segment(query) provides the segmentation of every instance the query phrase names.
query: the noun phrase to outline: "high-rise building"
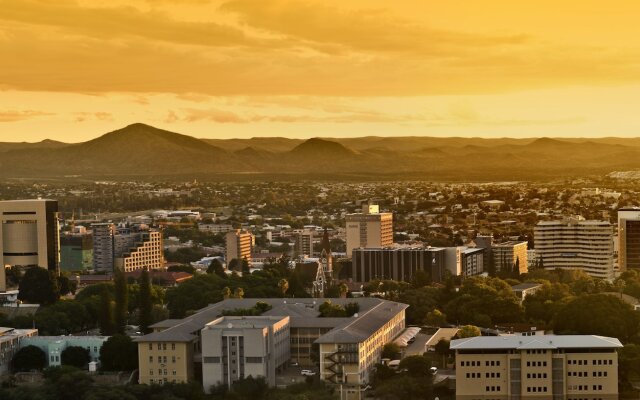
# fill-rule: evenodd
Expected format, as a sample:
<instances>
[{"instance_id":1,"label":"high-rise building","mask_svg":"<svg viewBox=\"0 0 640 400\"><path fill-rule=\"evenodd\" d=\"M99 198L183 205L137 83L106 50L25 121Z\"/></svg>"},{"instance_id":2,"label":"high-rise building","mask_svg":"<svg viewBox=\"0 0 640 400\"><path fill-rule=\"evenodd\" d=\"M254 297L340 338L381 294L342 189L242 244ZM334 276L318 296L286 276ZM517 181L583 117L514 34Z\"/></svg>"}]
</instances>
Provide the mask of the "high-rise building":
<instances>
[{"instance_id":1,"label":"high-rise building","mask_svg":"<svg viewBox=\"0 0 640 400\"><path fill-rule=\"evenodd\" d=\"M295 239L295 251L300 257L309 256L309 257L313 256L313 246L314 232L307 230L297 233Z\"/></svg>"},{"instance_id":2,"label":"high-rise building","mask_svg":"<svg viewBox=\"0 0 640 400\"><path fill-rule=\"evenodd\" d=\"M346 214L346 248L347 256L351 256L354 248L382 248L391 246L393 243L393 213L380 213L378 205L364 204L363 206L362 213Z\"/></svg>"},{"instance_id":3,"label":"high-rise building","mask_svg":"<svg viewBox=\"0 0 640 400\"><path fill-rule=\"evenodd\" d=\"M528 245L528 241L509 241L492 245L491 249L492 253L492 259L496 272L512 271L517 267L519 275L528 272L528 256L527 251Z\"/></svg>"},{"instance_id":4,"label":"high-rise building","mask_svg":"<svg viewBox=\"0 0 640 400\"><path fill-rule=\"evenodd\" d=\"M91 225L93 240L93 267L95 272L112 272L114 267L114 257L115 253L114 244L114 237L116 233L115 225L111 223L97 223Z\"/></svg>"},{"instance_id":5,"label":"high-rise building","mask_svg":"<svg viewBox=\"0 0 640 400\"><path fill-rule=\"evenodd\" d=\"M640 269L640 207L619 208L618 215L618 262L620 271L624 271L628 269Z\"/></svg>"},{"instance_id":6,"label":"high-rise building","mask_svg":"<svg viewBox=\"0 0 640 400\"><path fill-rule=\"evenodd\" d=\"M162 238L162 232L142 226L116 226L110 223L92 224L93 233L94 263L94 269L101 272L112 273L116 267L126 272L142 269L158 269L164 266L164 258Z\"/></svg>"},{"instance_id":7,"label":"high-rise building","mask_svg":"<svg viewBox=\"0 0 640 400\"><path fill-rule=\"evenodd\" d=\"M446 254L444 248L433 248L415 247L413 248L357 248L352 251L352 279L356 282L368 282L374 280L393 280L411 282L418 271L424 271L432 281L439 282L443 281L446 268L445 261Z\"/></svg>"},{"instance_id":8,"label":"high-rise building","mask_svg":"<svg viewBox=\"0 0 640 400\"><path fill-rule=\"evenodd\" d=\"M0 202L0 216L2 225L0 231L0 266L16 266L25 267L38 266L59 273L60 247L58 212L58 201L39 199L37 200L24 200L4 201Z\"/></svg>"},{"instance_id":9,"label":"high-rise building","mask_svg":"<svg viewBox=\"0 0 640 400\"><path fill-rule=\"evenodd\" d=\"M240 261L244 259L248 262L251 262L251 252L253 245L253 235L249 232L238 229L227 233L225 237L226 239L226 261L228 265L233 259Z\"/></svg>"},{"instance_id":10,"label":"high-rise building","mask_svg":"<svg viewBox=\"0 0 640 400\"><path fill-rule=\"evenodd\" d=\"M496 337L484 336L451 340L450 349L456 351L456 399L462 400L481 399L618 399L618 355L615 350L623 347L619 340L611 337L584 335L537 335L531 336L514 335Z\"/></svg>"},{"instance_id":11,"label":"high-rise building","mask_svg":"<svg viewBox=\"0 0 640 400\"><path fill-rule=\"evenodd\" d=\"M609 279L613 277L613 232L611 224L607 221L589 221L573 219L569 219L562 221L540 221L534 228L534 239L538 264L547 269L560 269L581 270L594 277Z\"/></svg>"}]
</instances>

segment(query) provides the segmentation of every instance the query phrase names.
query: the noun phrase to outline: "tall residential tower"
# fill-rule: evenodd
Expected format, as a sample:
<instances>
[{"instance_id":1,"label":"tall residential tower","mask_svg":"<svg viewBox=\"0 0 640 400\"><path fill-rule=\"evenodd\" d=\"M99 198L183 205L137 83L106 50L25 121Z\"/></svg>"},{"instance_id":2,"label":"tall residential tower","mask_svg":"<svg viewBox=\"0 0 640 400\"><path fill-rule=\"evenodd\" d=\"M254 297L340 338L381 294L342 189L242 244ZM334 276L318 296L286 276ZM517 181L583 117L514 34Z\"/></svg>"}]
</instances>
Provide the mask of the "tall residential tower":
<instances>
[{"instance_id":1,"label":"tall residential tower","mask_svg":"<svg viewBox=\"0 0 640 400\"><path fill-rule=\"evenodd\" d=\"M347 256L351 257L353 249L358 248L384 248L393 245L393 213L379 213L379 205L364 204L363 206L362 213L346 214L346 231L347 239L346 248Z\"/></svg>"}]
</instances>

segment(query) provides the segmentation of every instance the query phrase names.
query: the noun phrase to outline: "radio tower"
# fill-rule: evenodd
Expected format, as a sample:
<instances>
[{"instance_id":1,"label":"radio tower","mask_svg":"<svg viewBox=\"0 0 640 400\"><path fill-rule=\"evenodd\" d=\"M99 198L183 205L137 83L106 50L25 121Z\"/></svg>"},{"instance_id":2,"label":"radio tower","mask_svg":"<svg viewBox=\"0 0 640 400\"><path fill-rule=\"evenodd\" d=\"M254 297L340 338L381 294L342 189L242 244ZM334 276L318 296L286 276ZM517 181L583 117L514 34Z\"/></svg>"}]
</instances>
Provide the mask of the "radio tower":
<instances>
[{"instance_id":1,"label":"radio tower","mask_svg":"<svg viewBox=\"0 0 640 400\"><path fill-rule=\"evenodd\" d=\"M327 286L332 280L332 257L327 229L326 226L323 234L321 255L319 261L315 280L313 283L313 287L314 297L324 297L325 290Z\"/></svg>"}]
</instances>

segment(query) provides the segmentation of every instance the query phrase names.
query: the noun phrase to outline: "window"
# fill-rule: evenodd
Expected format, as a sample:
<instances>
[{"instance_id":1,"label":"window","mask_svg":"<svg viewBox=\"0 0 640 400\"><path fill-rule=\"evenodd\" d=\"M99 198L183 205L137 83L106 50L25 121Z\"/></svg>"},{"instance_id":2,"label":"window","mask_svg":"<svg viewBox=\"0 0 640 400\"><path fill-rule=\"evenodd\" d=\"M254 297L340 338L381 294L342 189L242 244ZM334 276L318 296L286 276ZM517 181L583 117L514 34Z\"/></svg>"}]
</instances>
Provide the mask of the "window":
<instances>
[{"instance_id":1,"label":"window","mask_svg":"<svg viewBox=\"0 0 640 400\"><path fill-rule=\"evenodd\" d=\"M150 375L152 376L153 374L153 369L150 369L149 374ZM153 383L153 380L152 381Z\"/></svg>"},{"instance_id":2,"label":"window","mask_svg":"<svg viewBox=\"0 0 640 400\"><path fill-rule=\"evenodd\" d=\"M163 350L167 350L167 346L166 343L163 343Z\"/></svg>"},{"instance_id":3,"label":"window","mask_svg":"<svg viewBox=\"0 0 640 400\"><path fill-rule=\"evenodd\" d=\"M171 344L171 349L174 350L176 349L176 344L174 343Z\"/></svg>"},{"instance_id":4,"label":"window","mask_svg":"<svg viewBox=\"0 0 640 400\"><path fill-rule=\"evenodd\" d=\"M153 356L149 356L149 363L153 363Z\"/></svg>"},{"instance_id":5,"label":"window","mask_svg":"<svg viewBox=\"0 0 640 400\"><path fill-rule=\"evenodd\" d=\"M176 356L172 356L172 363L175 363L176 361Z\"/></svg>"}]
</instances>

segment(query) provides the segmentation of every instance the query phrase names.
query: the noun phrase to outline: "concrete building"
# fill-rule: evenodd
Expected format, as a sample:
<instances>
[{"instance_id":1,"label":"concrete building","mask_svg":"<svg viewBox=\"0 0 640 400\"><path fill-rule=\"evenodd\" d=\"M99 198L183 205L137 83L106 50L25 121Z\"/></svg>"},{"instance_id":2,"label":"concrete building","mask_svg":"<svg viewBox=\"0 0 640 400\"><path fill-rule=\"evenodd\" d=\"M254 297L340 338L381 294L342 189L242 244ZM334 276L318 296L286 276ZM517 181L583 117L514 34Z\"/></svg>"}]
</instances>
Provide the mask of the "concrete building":
<instances>
[{"instance_id":1,"label":"concrete building","mask_svg":"<svg viewBox=\"0 0 640 400\"><path fill-rule=\"evenodd\" d=\"M114 237L116 233L115 225L111 223L97 223L91 225L93 241L93 268L95 272L112 272L114 268L114 258L115 254L114 241Z\"/></svg>"},{"instance_id":2,"label":"concrete building","mask_svg":"<svg viewBox=\"0 0 640 400\"><path fill-rule=\"evenodd\" d=\"M233 231L233 226L230 224L199 224L198 229L203 232L207 232L215 234L218 234L225 233Z\"/></svg>"},{"instance_id":3,"label":"concrete building","mask_svg":"<svg viewBox=\"0 0 640 400\"><path fill-rule=\"evenodd\" d=\"M214 335L223 335L226 327L230 333L234 330L226 322L214 323L223 313L238 309L255 307L258 301L266 303L271 308L262 313L262 317L276 317L273 324L289 324L289 360L306 367L312 367L319 354L314 355L314 344L319 346L320 378L330 383L342 384L345 394L352 397L358 394L362 385L369 381L374 365L379 362L383 346L401 333L405 327L405 311L408 305L375 298L327 299L331 303L344 306L349 303L357 303L359 312L350 317L320 317L318 299L279 299L228 299L202 309L190 316L180 320L166 320L153 325L153 333L134 339L138 343L140 372L139 383L152 383L198 381L211 382L212 376L216 374L215 369L202 364L216 363L215 355L219 346ZM286 334L286 328L273 328ZM268 382L273 382L271 375L266 377ZM246 367L248 354L244 354ZM274 365L278 363L276 356Z\"/></svg>"},{"instance_id":4,"label":"concrete building","mask_svg":"<svg viewBox=\"0 0 640 400\"><path fill-rule=\"evenodd\" d=\"M61 236L60 244L60 269L65 271L74 272L89 270L93 268L93 243L91 235L85 234L69 234Z\"/></svg>"},{"instance_id":5,"label":"concrete building","mask_svg":"<svg viewBox=\"0 0 640 400\"><path fill-rule=\"evenodd\" d=\"M0 376L7 374L10 370L10 366L14 355L20 350L22 341L29 337L37 335L38 331L37 329L18 329L7 327L0 327Z\"/></svg>"},{"instance_id":6,"label":"concrete building","mask_svg":"<svg viewBox=\"0 0 640 400\"><path fill-rule=\"evenodd\" d=\"M505 271L511 271L517 264L520 274L528 272L528 253L527 255L528 242L524 241L509 241L497 244L493 243L491 248L492 254L492 258L496 272Z\"/></svg>"},{"instance_id":7,"label":"concrete building","mask_svg":"<svg viewBox=\"0 0 640 400\"><path fill-rule=\"evenodd\" d=\"M484 257L485 251L481 248L474 248L468 247L461 251L461 257L462 277L468 277L480 275L484 272L485 265L484 261Z\"/></svg>"},{"instance_id":8,"label":"concrete building","mask_svg":"<svg viewBox=\"0 0 640 400\"><path fill-rule=\"evenodd\" d=\"M251 262L251 252L253 245L253 235L249 232L238 229L227 233L225 237L226 239L226 261L228 265L232 259L240 260L245 259L249 262Z\"/></svg>"},{"instance_id":9,"label":"concrete building","mask_svg":"<svg viewBox=\"0 0 640 400\"><path fill-rule=\"evenodd\" d=\"M162 232L143 226L116 226L110 223L92 225L93 233L93 243L94 271L99 272L112 273L116 267L126 272L147 268L151 270L163 268L164 264L164 253Z\"/></svg>"},{"instance_id":10,"label":"concrete building","mask_svg":"<svg viewBox=\"0 0 640 400\"><path fill-rule=\"evenodd\" d=\"M59 273L60 247L58 212L58 202L54 200L39 200L22 200L0 201L0 210L1 225L0 234L0 266L15 266L26 267L37 266Z\"/></svg>"},{"instance_id":11,"label":"concrete building","mask_svg":"<svg viewBox=\"0 0 640 400\"><path fill-rule=\"evenodd\" d=\"M613 277L613 230L611 224L607 221L590 221L571 219L563 221L541 221L534 227L534 237L537 260L547 269L558 269L581 270L593 277L608 279Z\"/></svg>"},{"instance_id":12,"label":"concrete building","mask_svg":"<svg viewBox=\"0 0 640 400\"><path fill-rule=\"evenodd\" d=\"M116 245L115 267L127 272L144 269L153 270L164 268L164 252L162 240L162 232L155 230L149 230L128 234L128 239L134 238L135 242L127 249L123 248L121 253Z\"/></svg>"},{"instance_id":13,"label":"concrete building","mask_svg":"<svg viewBox=\"0 0 640 400\"><path fill-rule=\"evenodd\" d=\"M222 384L230 387L235 381L250 376L256 377L261 376L266 378L270 387L275 386L276 370L284 365L290 358L290 318L277 316L237 317L220 317L204 326L201 332L202 350L202 372L203 386L207 388Z\"/></svg>"},{"instance_id":14,"label":"concrete building","mask_svg":"<svg viewBox=\"0 0 640 400\"><path fill-rule=\"evenodd\" d=\"M462 400L471 399L519 399L523 400L536 399L595 399L612 400L618 398L618 357L616 349L623 347L618 339L606 337L585 335L537 335L531 336L516 335L512 336L485 336L453 340L449 347L456 352L456 399Z\"/></svg>"},{"instance_id":15,"label":"concrete building","mask_svg":"<svg viewBox=\"0 0 640 400\"><path fill-rule=\"evenodd\" d=\"M72 346L86 348L89 352L91 360L98 363L100 359L100 349L104 343L108 340L109 336L36 336L34 335L22 340L20 344L21 347L32 345L37 347L44 351L47 356L47 366L61 366L61 356L63 351L67 348Z\"/></svg>"},{"instance_id":16,"label":"concrete building","mask_svg":"<svg viewBox=\"0 0 640 400\"><path fill-rule=\"evenodd\" d=\"M353 249L358 248L382 248L391 246L393 243L393 213L380 213L378 205L363 204L362 213L346 214L346 252L348 257L352 256Z\"/></svg>"},{"instance_id":17,"label":"concrete building","mask_svg":"<svg viewBox=\"0 0 640 400\"><path fill-rule=\"evenodd\" d=\"M445 248L432 248L416 247L414 248L358 248L352 250L352 281L365 283L375 279L385 280L389 279L407 282L411 282L418 271L425 271L432 281L440 282L444 279L445 263Z\"/></svg>"},{"instance_id":18,"label":"concrete building","mask_svg":"<svg viewBox=\"0 0 640 400\"><path fill-rule=\"evenodd\" d=\"M632 207L628 208L623 208L619 209L618 214L618 263L620 271L622 272L628 269L640 269L640 207Z\"/></svg>"},{"instance_id":19,"label":"concrete building","mask_svg":"<svg viewBox=\"0 0 640 400\"><path fill-rule=\"evenodd\" d=\"M312 257L314 253L313 249L314 239L314 232L307 230L297 233L295 239L295 251L298 255L303 257L305 256Z\"/></svg>"},{"instance_id":20,"label":"concrete building","mask_svg":"<svg viewBox=\"0 0 640 400\"><path fill-rule=\"evenodd\" d=\"M520 283L522 284L515 285L511 287L512 291L521 302L529 295L531 295L535 293L543 287L543 285L539 283Z\"/></svg>"}]
</instances>

